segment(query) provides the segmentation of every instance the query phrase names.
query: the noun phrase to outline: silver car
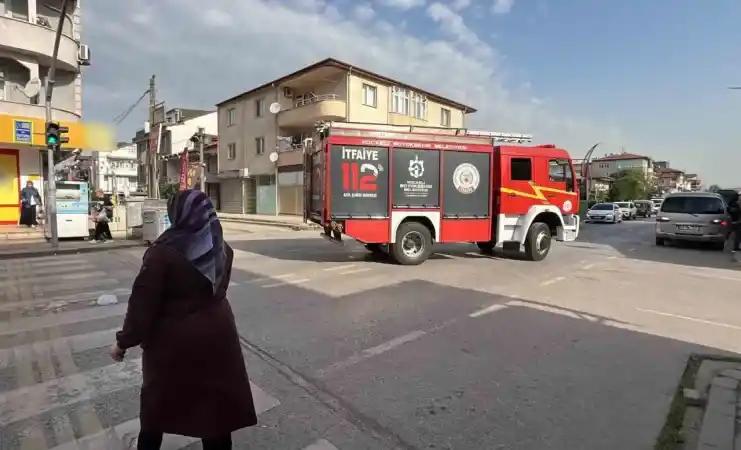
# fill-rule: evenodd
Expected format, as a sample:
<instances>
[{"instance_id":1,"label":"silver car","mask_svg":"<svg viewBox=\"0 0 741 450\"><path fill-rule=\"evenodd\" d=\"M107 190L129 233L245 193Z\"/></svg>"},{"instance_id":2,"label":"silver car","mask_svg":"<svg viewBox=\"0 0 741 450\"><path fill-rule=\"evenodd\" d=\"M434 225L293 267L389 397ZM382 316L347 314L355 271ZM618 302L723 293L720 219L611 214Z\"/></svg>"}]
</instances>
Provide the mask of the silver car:
<instances>
[{"instance_id":1,"label":"silver car","mask_svg":"<svg viewBox=\"0 0 741 450\"><path fill-rule=\"evenodd\" d=\"M595 222L615 223L622 222L622 217L620 209L616 204L610 203L599 203L592 206L588 211L586 217L586 221L594 223Z\"/></svg>"},{"instance_id":2,"label":"silver car","mask_svg":"<svg viewBox=\"0 0 741 450\"><path fill-rule=\"evenodd\" d=\"M657 215L655 233L656 245L664 245L666 241L692 241L710 244L718 250L722 250L730 230L730 220L725 202L719 194L703 192L694 193L677 193L668 195L663 201Z\"/></svg>"}]
</instances>

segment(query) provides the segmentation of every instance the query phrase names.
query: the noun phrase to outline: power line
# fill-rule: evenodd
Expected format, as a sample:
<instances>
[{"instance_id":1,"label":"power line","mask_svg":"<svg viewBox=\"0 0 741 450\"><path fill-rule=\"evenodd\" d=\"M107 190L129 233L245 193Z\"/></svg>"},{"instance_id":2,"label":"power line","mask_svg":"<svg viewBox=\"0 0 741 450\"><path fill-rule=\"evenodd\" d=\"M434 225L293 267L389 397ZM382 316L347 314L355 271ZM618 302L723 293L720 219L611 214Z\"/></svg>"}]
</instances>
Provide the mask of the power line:
<instances>
[{"instance_id":1,"label":"power line","mask_svg":"<svg viewBox=\"0 0 741 450\"><path fill-rule=\"evenodd\" d=\"M139 98L138 100L113 119L114 125L120 125L128 116L140 103L149 93L149 89L147 89Z\"/></svg>"}]
</instances>

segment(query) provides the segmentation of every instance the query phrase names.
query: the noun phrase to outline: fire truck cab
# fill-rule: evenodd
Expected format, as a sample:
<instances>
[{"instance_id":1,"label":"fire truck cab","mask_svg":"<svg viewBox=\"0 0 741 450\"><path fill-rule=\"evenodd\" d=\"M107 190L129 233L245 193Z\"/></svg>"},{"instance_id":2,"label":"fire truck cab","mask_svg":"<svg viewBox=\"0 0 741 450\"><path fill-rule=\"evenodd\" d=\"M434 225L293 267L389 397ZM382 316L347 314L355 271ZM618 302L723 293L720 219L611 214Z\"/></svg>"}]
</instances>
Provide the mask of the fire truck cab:
<instances>
[{"instance_id":1,"label":"fire truck cab","mask_svg":"<svg viewBox=\"0 0 741 450\"><path fill-rule=\"evenodd\" d=\"M509 252L523 252L528 260L542 261L550 251L552 240L574 241L579 233L579 198L573 165L568 152L553 145L521 145L532 141L529 135L483 132L461 129L352 123L319 123L314 139L305 143L305 218L323 227L322 236L337 243L348 237L363 243L372 252L387 251L393 260L402 265L419 265L431 255L433 243L473 242L485 253L497 249Z\"/></svg>"}]
</instances>

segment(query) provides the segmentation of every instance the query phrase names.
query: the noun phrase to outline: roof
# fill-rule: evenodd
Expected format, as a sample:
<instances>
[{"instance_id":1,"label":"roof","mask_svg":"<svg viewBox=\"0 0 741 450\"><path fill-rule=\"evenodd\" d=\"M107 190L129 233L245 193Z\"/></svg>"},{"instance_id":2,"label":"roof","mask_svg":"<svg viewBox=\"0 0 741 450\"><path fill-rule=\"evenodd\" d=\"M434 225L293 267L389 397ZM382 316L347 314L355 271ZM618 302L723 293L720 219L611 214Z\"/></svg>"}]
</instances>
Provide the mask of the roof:
<instances>
[{"instance_id":1,"label":"roof","mask_svg":"<svg viewBox=\"0 0 741 450\"><path fill-rule=\"evenodd\" d=\"M620 160L641 159L645 159L650 160L651 158L646 156L630 153L622 153L616 154L607 155L603 157L594 159L591 161L605 161Z\"/></svg>"},{"instance_id":2,"label":"roof","mask_svg":"<svg viewBox=\"0 0 741 450\"><path fill-rule=\"evenodd\" d=\"M677 169L669 168L657 168L655 171L656 173L666 175L671 175L683 173L683 171Z\"/></svg>"},{"instance_id":3,"label":"roof","mask_svg":"<svg viewBox=\"0 0 741 450\"><path fill-rule=\"evenodd\" d=\"M217 107L229 102L245 97L262 90L280 84L285 83L293 79L317 69L325 67L332 67L347 71L352 71L370 78L389 84L395 85L409 89L425 95L431 99L464 110L464 113L474 113L478 111L472 107L462 104L455 101L384 76L375 73L332 58L328 58L294 72L227 99L216 104Z\"/></svg>"}]
</instances>

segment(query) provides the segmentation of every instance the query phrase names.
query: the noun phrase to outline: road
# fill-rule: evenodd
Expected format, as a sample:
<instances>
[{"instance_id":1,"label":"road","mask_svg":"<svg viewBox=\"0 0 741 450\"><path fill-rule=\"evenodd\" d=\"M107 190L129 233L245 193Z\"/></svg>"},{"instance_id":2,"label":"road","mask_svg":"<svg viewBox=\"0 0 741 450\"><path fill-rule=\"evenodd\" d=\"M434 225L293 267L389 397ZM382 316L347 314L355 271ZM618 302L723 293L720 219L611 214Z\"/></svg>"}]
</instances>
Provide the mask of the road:
<instances>
[{"instance_id":1,"label":"road","mask_svg":"<svg viewBox=\"0 0 741 450\"><path fill-rule=\"evenodd\" d=\"M317 233L230 226L228 237L236 252L230 298L237 319L260 414L260 426L237 433L235 448L335 450L386 449L650 449L659 429L689 353L741 352L741 317L735 304L741 276L728 254L695 248L655 248L650 220L611 225L586 225L577 243L559 243L545 261L538 263L482 255L471 245L443 245L429 262L417 267L400 267L372 257L359 245L336 246L319 238ZM113 364L105 352L125 314L126 298L143 250L132 250L0 262L0 280L4 293L0 300L0 450L119 449L121 437L136 432L141 353L133 351L124 364ZM201 448L191 440L168 436L165 449ZM97 307L93 301L102 293L117 293L121 304Z\"/></svg>"}]
</instances>

